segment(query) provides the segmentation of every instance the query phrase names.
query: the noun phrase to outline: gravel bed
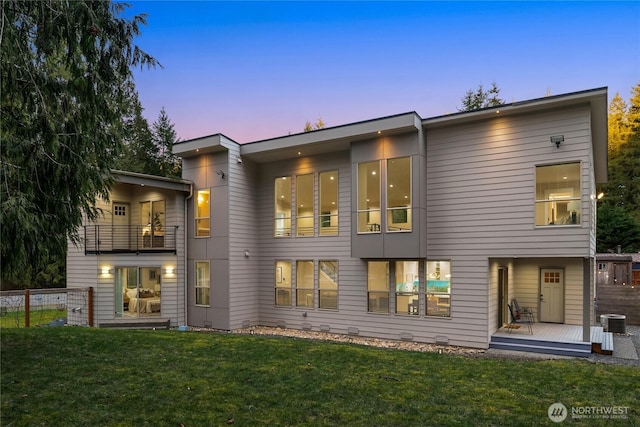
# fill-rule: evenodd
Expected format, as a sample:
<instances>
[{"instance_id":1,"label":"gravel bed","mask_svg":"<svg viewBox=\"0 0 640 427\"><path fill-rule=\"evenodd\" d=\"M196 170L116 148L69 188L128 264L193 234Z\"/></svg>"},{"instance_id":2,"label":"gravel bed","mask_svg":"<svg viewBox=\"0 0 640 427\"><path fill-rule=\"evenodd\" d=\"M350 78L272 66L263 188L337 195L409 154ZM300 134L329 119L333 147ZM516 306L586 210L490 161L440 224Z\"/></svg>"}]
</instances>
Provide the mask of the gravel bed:
<instances>
[{"instance_id":1,"label":"gravel bed","mask_svg":"<svg viewBox=\"0 0 640 427\"><path fill-rule=\"evenodd\" d=\"M520 360L534 360L571 359L571 357L524 352L480 349L414 342L410 341L388 340L332 333L259 326L235 330L230 333L271 336L276 336L347 343L374 347L401 350L478 357L489 357ZM640 360L626 359L592 353L590 357L583 359L595 363L615 364L633 366L640 366ZM640 326L627 325L625 335L631 339L635 346L637 352L640 356ZM204 328L190 328L190 330L208 332L230 332Z\"/></svg>"}]
</instances>

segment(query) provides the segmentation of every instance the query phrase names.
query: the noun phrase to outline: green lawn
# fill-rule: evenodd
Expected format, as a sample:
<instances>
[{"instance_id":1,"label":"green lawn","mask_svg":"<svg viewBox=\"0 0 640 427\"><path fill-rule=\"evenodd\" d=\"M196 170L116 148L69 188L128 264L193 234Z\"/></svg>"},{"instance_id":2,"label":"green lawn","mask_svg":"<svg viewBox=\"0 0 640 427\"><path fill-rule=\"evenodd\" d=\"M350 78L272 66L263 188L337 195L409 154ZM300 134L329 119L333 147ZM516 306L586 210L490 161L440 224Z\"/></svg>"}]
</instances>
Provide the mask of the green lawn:
<instances>
[{"instance_id":1,"label":"green lawn","mask_svg":"<svg viewBox=\"0 0 640 427\"><path fill-rule=\"evenodd\" d=\"M566 407L607 406L629 407L626 419L616 421L622 425L640 425L639 387L640 369L599 364L578 360L530 361L444 355L373 348L355 345L274 337L196 332L107 330L76 327L22 329L5 327L1 332L1 426L224 426L232 423L238 426L336 425L343 426L504 425L554 425L546 414L551 403L562 402ZM568 420L564 423L574 425L612 425L611 420Z\"/></svg>"},{"instance_id":2,"label":"green lawn","mask_svg":"<svg viewBox=\"0 0 640 427\"><path fill-rule=\"evenodd\" d=\"M54 320L66 317L66 310L50 309L36 309L30 311L30 326L34 326L45 325ZM13 311L9 310L5 311L0 311L0 328L25 327L25 314L24 310Z\"/></svg>"}]
</instances>

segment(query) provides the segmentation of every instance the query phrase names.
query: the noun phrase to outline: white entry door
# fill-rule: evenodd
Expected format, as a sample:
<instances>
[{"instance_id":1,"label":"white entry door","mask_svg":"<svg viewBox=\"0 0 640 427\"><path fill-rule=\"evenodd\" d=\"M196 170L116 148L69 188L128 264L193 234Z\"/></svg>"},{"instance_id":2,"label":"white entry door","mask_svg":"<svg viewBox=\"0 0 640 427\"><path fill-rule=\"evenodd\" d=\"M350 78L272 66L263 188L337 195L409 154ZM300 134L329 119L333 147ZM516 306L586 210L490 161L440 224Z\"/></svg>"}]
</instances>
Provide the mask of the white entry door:
<instances>
[{"instance_id":1,"label":"white entry door","mask_svg":"<svg viewBox=\"0 0 640 427\"><path fill-rule=\"evenodd\" d=\"M113 203L113 210L112 214L113 222L113 229L112 233L113 247L114 250L125 250L130 249L130 232L129 228L130 220L130 207L128 203Z\"/></svg>"},{"instance_id":2,"label":"white entry door","mask_svg":"<svg viewBox=\"0 0 640 427\"><path fill-rule=\"evenodd\" d=\"M541 322L558 323L564 323L564 271L561 269L541 269L540 278L540 315L539 317Z\"/></svg>"}]
</instances>

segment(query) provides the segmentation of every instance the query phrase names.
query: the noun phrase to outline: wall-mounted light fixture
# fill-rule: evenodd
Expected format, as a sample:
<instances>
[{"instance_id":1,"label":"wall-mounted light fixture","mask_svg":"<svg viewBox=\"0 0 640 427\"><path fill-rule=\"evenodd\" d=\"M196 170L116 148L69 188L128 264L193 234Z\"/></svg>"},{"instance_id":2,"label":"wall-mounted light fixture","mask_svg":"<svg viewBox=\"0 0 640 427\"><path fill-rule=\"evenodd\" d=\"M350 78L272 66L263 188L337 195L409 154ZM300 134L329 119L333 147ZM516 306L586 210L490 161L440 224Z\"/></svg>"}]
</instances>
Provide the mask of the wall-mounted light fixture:
<instances>
[{"instance_id":1,"label":"wall-mounted light fixture","mask_svg":"<svg viewBox=\"0 0 640 427\"><path fill-rule=\"evenodd\" d=\"M250 252L247 248L246 250L245 248L244 253L245 258L249 258L250 256Z\"/></svg>"},{"instance_id":2,"label":"wall-mounted light fixture","mask_svg":"<svg viewBox=\"0 0 640 427\"><path fill-rule=\"evenodd\" d=\"M551 136L550 139L551 143L555 144L557 147L558 148L563 141L564 143L564 135L558 135L554 136Z\"/></svg>"},{"instance_id":3,"label":"wall-mounted light fixture","mask_svg":"<svg viewBox=\"0 0 640 427\"><path fill-rule=\"evenodd\" d=\"M240 163L238 164L242 163L242 159L239 155L237 158L237 163Z\"/></svg>"},{"instance_id":4,"label":"wall-mounted light fixture","mask_svg":"<svg viewBox=\"0 0 640 427\"><path fill-rule=\"evenodd\" d=\"M225 177L225 173L220 169L219 168L216 172L217 175L221 176L221 179L224 179Z\"/></svg>"},{"instance_id":5,"label":"wall-mounted light fixture","mask_svg":"<svg viewBox=\"0 0 640 427\"><path fill-rule=\"evenodd\" d=\"M106 266L98 269L98 274L105 275L107 275L114 274L115 270L112 268Z\"/></svg>"},{"instance_id":6,"label":"wall-mounted light fixture","mask_svg":"<svg viewBox=\"0 0 640 427\"><path fill-rule=\"evenodd\" d=\"M170 266L163 269L163 273L166 275L172 275L174 272L174 268Z\"/></svg>"}]
</instances>

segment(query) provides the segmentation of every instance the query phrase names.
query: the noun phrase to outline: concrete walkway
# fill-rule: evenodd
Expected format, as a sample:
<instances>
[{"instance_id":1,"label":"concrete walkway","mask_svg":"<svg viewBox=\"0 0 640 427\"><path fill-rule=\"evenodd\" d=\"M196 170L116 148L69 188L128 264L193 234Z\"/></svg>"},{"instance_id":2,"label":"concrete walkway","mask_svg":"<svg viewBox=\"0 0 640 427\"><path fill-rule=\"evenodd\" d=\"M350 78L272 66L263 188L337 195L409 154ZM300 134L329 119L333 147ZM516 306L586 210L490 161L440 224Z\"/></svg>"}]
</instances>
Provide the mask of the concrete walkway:
<instances>
[{"instance_id":1,"label":"concrete walkway","mask_svg":"<svg viewBox=\"0 0 640 427\"><path fill-rule=\"evenodd\" d=\"M614 349L612 357L616 358L634 360L638 360L639 358L634 344L631 337L622 335L614 334L613 338L614 342Z\"/></svg>"}]
</instances>

